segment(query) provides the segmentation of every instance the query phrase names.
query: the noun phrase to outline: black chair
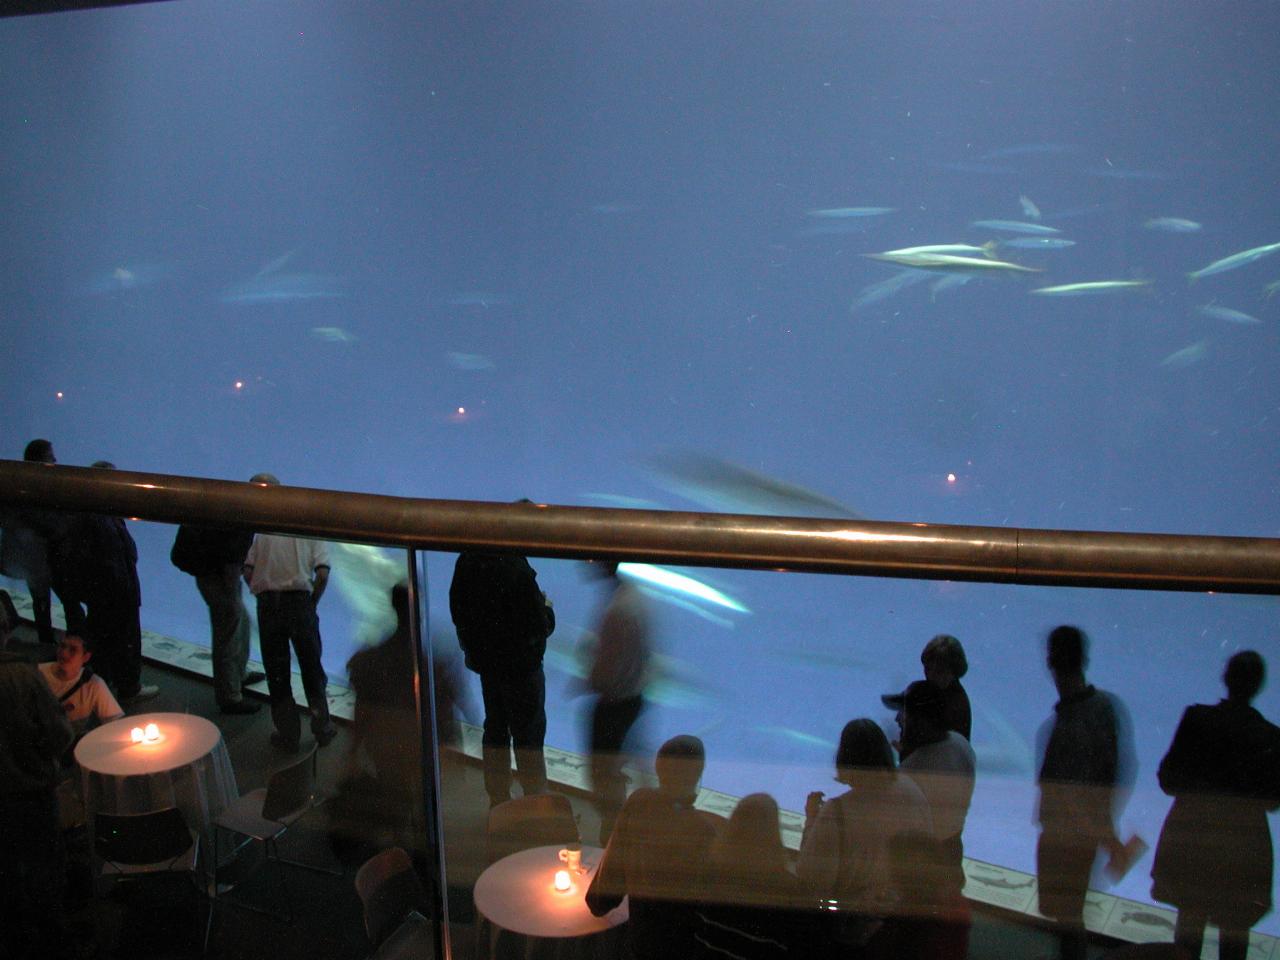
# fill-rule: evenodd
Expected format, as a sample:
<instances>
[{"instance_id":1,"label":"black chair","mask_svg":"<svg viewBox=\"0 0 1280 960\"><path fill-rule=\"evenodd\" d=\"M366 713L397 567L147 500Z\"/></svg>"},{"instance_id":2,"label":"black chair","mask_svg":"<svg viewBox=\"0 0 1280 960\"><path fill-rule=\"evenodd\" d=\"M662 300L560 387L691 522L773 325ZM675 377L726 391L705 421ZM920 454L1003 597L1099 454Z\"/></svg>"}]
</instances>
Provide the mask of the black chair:
<instances>
[{"instance_id":1,"label":"black chair","mask_svg":"<svg viewBox=\"0 0 1280 960\"><path fill-rule=\"evenodd\" d=\"M488 862L492 863L514 852L539 846L580 842L579 830L569 800L562 794L545 793L523 796L496 805L489 810L487 830Z\"/></svg>"},{"instance_id":2,"label":"black chair","mask_svg":"<svg viewBox=\"0 0 1280 960\"><path fill-rule=\"evenodd\" d=\"M284 864L341 877L343 870L282 858L279 854L278 842L288 829L318 805L315 787L317 760L317 750L314 745L304 757L272 774L266 788L255 790L243 795L223 810L215 820L215 863L219 862L218 830L225 830L245 838L235 849L235 853L253 841L262 843L266 860L276 864L282 910L271 910L237 898L225 897L215 890L215 897L233 905L260 912L286 922L292 922L293 913L286 885Z\"/></svg>"},{"instance_id":3,"label":"black chair","mask_svg":"<svg viewBox=\"0 0 1280 960\"><path fill-rule=\"evenodd\" d=\"M157 812L129 815L99 813L94 818L94 850L102 865L100 877L116 883L140 883L165 881L175 876L189 875L202 896L208 898L208 887L201 872L199 834L189 828L180 809L169 808ZM204 925L202 950L207 951L213 916L213 903L210 899Z\"/></svg>"}]
</instances>

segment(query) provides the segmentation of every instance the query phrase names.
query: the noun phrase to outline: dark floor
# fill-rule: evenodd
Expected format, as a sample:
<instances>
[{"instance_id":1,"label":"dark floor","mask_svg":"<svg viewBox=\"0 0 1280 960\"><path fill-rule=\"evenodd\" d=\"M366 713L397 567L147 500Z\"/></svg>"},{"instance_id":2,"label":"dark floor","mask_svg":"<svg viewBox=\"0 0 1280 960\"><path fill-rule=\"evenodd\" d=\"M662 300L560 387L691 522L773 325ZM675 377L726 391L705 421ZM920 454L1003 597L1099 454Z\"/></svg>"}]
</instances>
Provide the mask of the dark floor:
<instances>
[{"instance_id":1,"label":"dark floor","mask_svg":"<svg viewBox=\"0 0 1280 960\"><path fill-rule=\"evenodd\" d=\"M371 948L363 933L361 910L352 880L364 853L353 849L344 864L338 860L327 832L332 819L324 806L298 822L280 844L285 857L344 871L340 877L287 867L285 888L296 918L289 924L220 902L216 910L208 956L230 960L268 957L272 960L344 960L368 956ZM162 905L150 897L137 904L119 893L88 898L72 908L71 920L85 958L199 957L196 909L199 899L191 890L177 889L172 902ZM484 865L484 828L488 805L479 769L469 761L448 755L442 773L452 956L468 960L475 954L470 889ZM139 705L137 712L190 712L213 720L222 730L242 793L265 785L270 773L291 759L270 746L271 719L266 708L249 716L223 716L217 709L209 680L145 665L142 680L160 686L158 697ZM1022 960L1055 956L1054 941L1045 931L1010 916L975 912L970 954L976 960ZM262 869L258 857L249 854L219 878L236 881L233 895L264 906L277 907L282 890L274 872ZM319 752L320 791L332 795L341 779L350 745L349 730L342 726L338 738ZM571 796L584 840L594 842L599 824L589 803ZM29 627L22 628L11 643L11 649L29 653L33 659L52 659L52 650L39 648ZM1104 945L1094 944L1090 954L1102 955Z\"/></svg>"}]
</instances>

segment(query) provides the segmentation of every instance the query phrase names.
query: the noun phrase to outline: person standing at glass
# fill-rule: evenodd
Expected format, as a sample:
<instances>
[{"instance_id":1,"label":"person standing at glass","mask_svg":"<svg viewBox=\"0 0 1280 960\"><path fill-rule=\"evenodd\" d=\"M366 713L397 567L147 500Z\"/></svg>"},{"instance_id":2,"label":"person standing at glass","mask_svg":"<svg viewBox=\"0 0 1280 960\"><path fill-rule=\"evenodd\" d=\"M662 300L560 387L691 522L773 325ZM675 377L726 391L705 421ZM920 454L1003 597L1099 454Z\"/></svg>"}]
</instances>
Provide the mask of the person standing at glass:
<instances>
[{"instance_id":1,"label":"person standing at glass","mask_svg":"<svg viewBox=\"0 0 1280 960\"><path fill-rule=\"evenodd\" d=\"M327 677L321 661L322 647L317 608L328 582L330 570L328 545L322 541L268 534L257 534L244 562L243 576L257 602L260 646L266 671L273 723L276 728L270 738L273 745L287 752L298 752L302 727L292 692L290 646L296 654L310 716L311 730L319 746L327 746L337 734L330 718L326 695ZM251 483L276 486L280 481L271 474L261 473L251 478Z\"/></svg>"},{"instance_id":2,"label":"person standing at glass","mask_svg":"<svg viewBox=\"0 0 1280 960\"><path fill-rule=\"evenodd\" d=\"M1244 960L1248 952L1250 930L1272 907L1273 848L1267 813L1280 807L1280 728L1266 720L1251 704L1265 682L1265 662L1257 652L1244 650L1229 658L1223 677L1228 696L1215 705L1191 705L1185 711L1157 774L1162 791L1175 797L1158 842L1152 872L1152 897L1177 907L1174 941L1191 957L1200 957L1206 922L1217 925L1220 938L1218 956L1224 960Z\"/></svg>"}]
</instances>

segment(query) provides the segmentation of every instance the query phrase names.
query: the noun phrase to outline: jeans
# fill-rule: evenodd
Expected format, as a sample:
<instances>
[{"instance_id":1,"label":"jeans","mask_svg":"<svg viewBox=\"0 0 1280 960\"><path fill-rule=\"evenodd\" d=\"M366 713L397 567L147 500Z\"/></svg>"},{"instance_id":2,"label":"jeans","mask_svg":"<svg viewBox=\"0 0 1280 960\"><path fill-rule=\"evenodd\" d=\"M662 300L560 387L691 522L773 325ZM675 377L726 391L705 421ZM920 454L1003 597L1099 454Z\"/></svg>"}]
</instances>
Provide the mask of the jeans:
<instances>
[{"instance_id":1,"label":"jeans","mask_svg":"<svg viewBox=\"0 0 1280 960\"><path fill-rule=\"evenodd\" d=\"M510 752L514 744L517 774L524 795L547 792L545 758L542 750L546 729L544 670L540 666L531 672L513 675L488 672L481 674L482 695L485 711L482 743L483 747L485 787L492 805L509 799L512 780Z\"/></svg>"},{"instance_id":2,"label":"jeans","mask_svg":"<svg viewBox=\"0 0 1280 960\"><path fill-rule=\"evenodd\" d=\"M267 680L273 721L276 729L285 740L296 743L300 740L300 721L292 691L290 644L297 659L309 711L311 732L319 733L331 727L326 695L327 677L321 662L322 646L315 603L309 591L265 591L257 595L260 643Z\"/></svg>"},{"instance_id":3,"label":"jeans","mask_svg":"<svg viewBox=\"0 0 1280 960\"><path fill-rule=\"evenodd\" d=\"M211 658L216 699L220 706L242 700L241 686L248 662L250 639L250 621L242 598L241 583L241 563L227 564L215 572L196 576L196 585L208 607L211 627Z\"/></svg>"}]
</instances>

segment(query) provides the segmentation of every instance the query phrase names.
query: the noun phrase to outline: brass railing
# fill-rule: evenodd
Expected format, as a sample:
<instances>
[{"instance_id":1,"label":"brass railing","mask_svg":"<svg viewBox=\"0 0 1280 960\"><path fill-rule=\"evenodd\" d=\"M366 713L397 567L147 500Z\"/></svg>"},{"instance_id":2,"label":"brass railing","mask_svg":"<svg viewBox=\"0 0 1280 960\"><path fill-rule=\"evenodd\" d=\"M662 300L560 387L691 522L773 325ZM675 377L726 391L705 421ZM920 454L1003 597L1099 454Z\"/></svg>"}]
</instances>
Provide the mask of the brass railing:
<instances>
[{"instance_id":1,"label":"brass railing","mask_svg":"<svg viewBox=\"0 0 1280 960\"><path fill-rule=\"evenodd\" d=\"M925 579L944 579L1025 584L1280 594L1280 539L1056 530L774 517L420 499L153 474L0 461L0 504L110 513L152 521L239 525L277 532L430 550L480 548L547 557L599 557L682 564Z\"/></svg>"}]
</instances>

